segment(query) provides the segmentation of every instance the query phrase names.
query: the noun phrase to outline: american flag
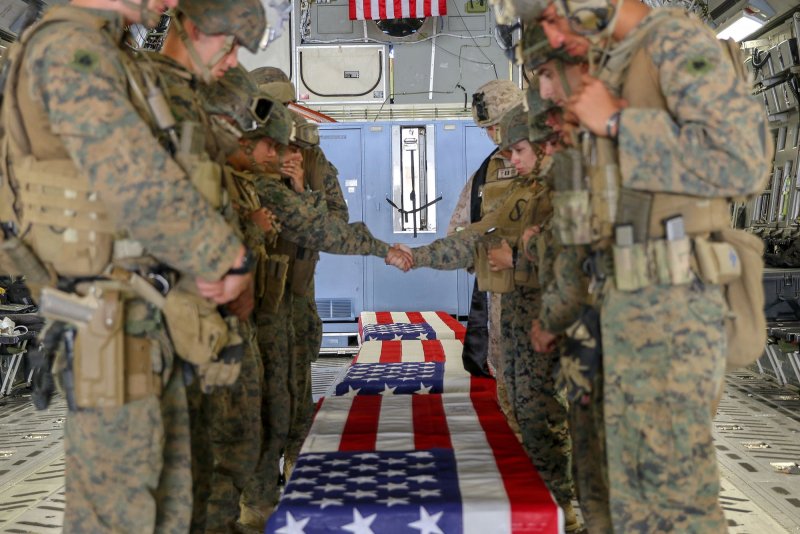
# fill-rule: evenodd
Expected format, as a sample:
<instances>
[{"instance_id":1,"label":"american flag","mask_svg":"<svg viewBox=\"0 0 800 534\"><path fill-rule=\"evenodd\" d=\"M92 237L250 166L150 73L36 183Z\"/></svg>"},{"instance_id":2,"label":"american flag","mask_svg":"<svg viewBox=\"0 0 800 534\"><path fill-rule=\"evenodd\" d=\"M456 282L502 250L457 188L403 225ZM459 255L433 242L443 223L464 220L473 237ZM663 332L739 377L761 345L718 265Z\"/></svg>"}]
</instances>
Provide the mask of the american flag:
<instances>
[{"instance_id":1,"label":"american flag","mask_svg":"<svg viewBox=\"0 0 800 534\"><path fill-rule=\"evenodd\" d=\"M370 324L363 327L362 332L362 338L365 342L369 341L390 340L424 340L436 338L436 333L430 325L425 323L390 323L388 324Z\"/></svg>"},{"instance_id":2,"label":"american flag","mask_svg":"<svg viewBox=\"0 0 800 534\"><path fill-rule=\"evenodd\" d=\"M454 318L445 312L441 311L409 312L394 312L383 311L379 312L362 312L359 318L359 331L362 340L366 340L363 329L370 325L382 325L402 323L419 324L428 324L433 330L436 336L427 339L457 339L463 342L465 337L466 328Z\"/></svg>"},{"instance_id":3,"label":"american flag","mask_svg":"<svg viewBox=\"0 0 800 534\"><path fill-rule=\"evenodd\" d=\"M336 395L353 394L388 394L441 393L479 391L494 391L495 381L490 378L473 377L464 369L462 360L463 344L456 340L428 340L426 341L367 341L362 344L352 366L341 383L337 385ZM419 380L411 380L418 375ZM430 391L425 389L431 385Z\"/></svg>"},{"instance_id":4,"label":"american flag","mask_svg":"<svg viewBox=\"0 0 800 534\"><path fill-rule=\"evenodd\" d=\"M442 395L328 397L323 400L279 505L269 520L267 532L279 534L346 532L365 534L425 533L430 534L543 533L554 534L563 530L563 515L506 422L492 394L455 394Z\"/></svg>"},{"instance_id":5,"label":"american flag","mask_svg":"<svg viewBox=\"0 0 800 534\"><path fill-rule=\"evenodd\" d=\"M447 14L447 0L350 0L349 7L349 20L380 20L400 18L422 18L430 16L443 16Z\"/></svg>"}]
</instances>

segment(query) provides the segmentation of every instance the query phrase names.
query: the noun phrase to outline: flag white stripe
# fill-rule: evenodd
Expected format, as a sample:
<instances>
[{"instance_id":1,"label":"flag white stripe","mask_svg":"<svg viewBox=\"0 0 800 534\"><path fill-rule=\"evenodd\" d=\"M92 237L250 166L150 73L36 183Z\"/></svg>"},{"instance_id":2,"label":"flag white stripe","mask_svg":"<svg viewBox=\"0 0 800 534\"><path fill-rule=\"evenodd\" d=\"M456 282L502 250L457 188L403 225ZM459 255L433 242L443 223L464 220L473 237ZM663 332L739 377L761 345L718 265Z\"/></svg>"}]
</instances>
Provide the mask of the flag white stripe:
<instances>
[{"instance_id":1,"label":"flag white stripe","mask_svg":"<svg viewBox=\"0 0 800 534\"><path fill-rule=\"evenodd\" d=\"M392 319L392 323L400 323L409 324L410 320L406 312L390 312Z\"/></svg>"},{"instance_id":2,"label":"flag white stripe","mask_svg":"<svg viewBox=\"0 0 800 534\"><path fill-rule=\"evenodd\" d=\"M409 18L410 16L410 10L409 6L410 0L402 0L401 5L402 18Z\"/></svg>"},{"instance_id":3,"label":"flag white stripe","mask_svg":"<svg viewBox=\"0 0 800 534\"><path fill-rule=\"evenodd\" d=\"M338 451L339 447L352 402L352 398L335 397L325 399L321 408L318 410L308 435L301 449L301 453Z\"/></svg>"},{"instance_id":4,"label":"flag white stripe","mask_svg":"<svg viewBox=\"0 0 800 534\"><path fill-rule=\"evenodd\" d=\"M359 20L363 20L364 18L364 3L363 5L364 0L355 0L356 10L356 19Z\"/></svg>"},{"instance_id":5,"label":"flag white stripe","mask_svg":"<svg viewBox=\"0 0 800 534\"><path fill-rule=\"evenodd\" d=\"M415 444L412 411L412 395L398 395L391 398L391 402L387 402L388 396L382 399L376 443L376 450L391 450L402 451L415 449Z\"/></svg>"},{"instance_id":6,"label":"flag white stripe","mask_svg":"<svg viewBox=\"0 0 800 534\"><path fill-rule=\"evenodd\" d=\"M438 16L440 15L439 10L439 4L438 0L430 0L430 4L431 16Z\"/></svg>"},{"instance_id":7,"label":"flag white stripe","mask_svg":"<svg viewBox=\"0 0 800 534\"><path fill-rule=\"evenodd\" d=\"M370 0L371 10L371 19L376 20L380 19L380 14L379 9L380 1L378 0Z\"/></svg>"},{"instance_id":8,"label":"flag white stripe","mask_svg":"<svg viewBox=\"0 0 800 534\"><path fill-rule=\"evenodd\" d=\"M415 8L416 12L415 11L414 17L419 18L425 17L425 0L416 0L415 4Z\"/></svg>"},{"instance_id":9,"label":"flag white stripe","mask_svg":"<svg viewBox=\"0 0 800 534\"><path fill-rule=\"evenodd\" d=\"M394 13L394 4L393 0L387 0L385 1L386 9L386 17L387 19L391 19L395 18Z\"/></svg>"},{"instance_id":10,"label":"flag white stripe","mask_svg":"<svg viewBox=\"0 0 800 534\"><path fill-rule=\"evenodd\" d=\"M422 312L421 314L426 323L430 325L436 333L438 339L443 339L443 336L447 336L446 339L455 339L455 333L452 328L448 325L438 316L436 312L429 311L427 312Z\"/></svg>"},{"instance_id":11,"label":"flag white stripe","mask_svg":"<svg viewBox=\"0 0 800 534\"><path fill-rule=\"evenodd\" d=\"M501 476L496 465L494 455L481 426L469 396L453 394L443 397L443 403L456 460L462 503L469 504L463 507L463 534L483 534L487 532L511 532L511 520L510 506Z\"/></svg>"}]
</instances>

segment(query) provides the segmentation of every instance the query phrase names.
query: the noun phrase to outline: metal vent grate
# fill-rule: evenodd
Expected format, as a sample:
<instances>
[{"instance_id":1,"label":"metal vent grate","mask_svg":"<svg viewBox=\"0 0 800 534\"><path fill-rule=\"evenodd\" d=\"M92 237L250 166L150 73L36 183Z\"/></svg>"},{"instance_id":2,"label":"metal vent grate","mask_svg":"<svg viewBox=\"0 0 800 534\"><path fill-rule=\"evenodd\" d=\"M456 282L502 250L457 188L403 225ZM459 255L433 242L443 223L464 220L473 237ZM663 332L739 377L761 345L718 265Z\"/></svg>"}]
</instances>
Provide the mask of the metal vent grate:
<instances>
[{"instance_id":1,"label":"metal vent grate","mask_svg":"<svg viewBox=\"0 0 800 534\"><path fill-rule=\"evenodd\" d=\"M316 304L319 316L324 320L355 320L353 299L345 298L328 298L324 299L317 299Z\"/></svg>"}]
</instances>

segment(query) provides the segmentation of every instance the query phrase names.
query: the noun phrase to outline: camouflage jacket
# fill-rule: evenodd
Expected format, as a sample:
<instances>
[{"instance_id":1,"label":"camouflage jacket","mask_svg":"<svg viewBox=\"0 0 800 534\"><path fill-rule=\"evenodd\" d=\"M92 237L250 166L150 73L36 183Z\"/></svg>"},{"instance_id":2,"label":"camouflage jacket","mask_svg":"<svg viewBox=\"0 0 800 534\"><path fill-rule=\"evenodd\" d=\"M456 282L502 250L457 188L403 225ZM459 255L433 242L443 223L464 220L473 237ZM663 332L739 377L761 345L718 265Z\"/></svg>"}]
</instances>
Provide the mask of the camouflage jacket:
<instances>
[{"instance_id":1,"label":"camouflage jacket","mask_svg":"<svg viewBox=\"0 0 800 534\"><path fill-rule=\"evenodd\" d=\"M385 257L389 249L388 245L374 237L363 222L349 224L338 217L330 214L322 192L308 191L301 193L293 192L277 175L259 174L256 178L256 186L262 205L270 210L276 217L280 225L281 236L288 241L303 247L335 254L352 255L371 255Z\"/></svg>"},{"instance_id":2,"label":"camouflage jacket","mask_svg":"<svg viewBox=\"0 0 800 534\"><path fill-rule=\"evenodd\" d=\"M241 243L224 219L210 207L188 181L185 174L154 137L150 127L130 101L128 79L115 47L122 47L125 30L121 16L114 12L69 6L54 6L53 10L72 10L82 17L101 17L108 21L102 31L90 31L86 25L75 22L61 22L50 24L34 35L24 51L18 94L27 90L26 97L41 104L41 113L31 120L47 121L49 128L64 144L58 150L66 153L101 196L118 232L140 242L152 256L178 270L212 280L220 279L228 269ZM55 147L32 144L33 155L40 159L51 159Z\"/></svg>"},{"instance_id":3,"label":"camouflage jacket","mask_svg":"<svg viewBox=\"0 0 800 534\"><path fill-rule=\"evenodd\" d=\"M303 164L306 175L305 181L313 191L322 191L330 215L338 218L345 222L349 221L349 211L338 178L338 169L329 161L320 147L316 146L312 148L303 150Z\"/></svg>"},{"instance_id":4,"label":"camouflage jacket","mask_svg":"<svg viewBox=\"0 0 800 534\"><path fill-rule=\"evenodd\" d=\"M636 100L649 95L627 95L625 88L610 83L611 89L628 98L630 105L622 111L619 125L618 152L623 187L653 192L679 193L707 197L732 197L756 192L759 180L769 172L768 155L771 142L762 105L750 95L751 87L738 77L725 51L713 34L701 21L678 12L666 13L655 9L611 51L612 61L616 51L625 51L626 43L638 39L651 60L654 70L642 76L654 76L658 81L666 109L638 108ZM642 38L641 32L649 20L657 16L669 17L666 21L656 25ZM608 78L607 73L600 71L601 78Z\"/></svg>"}]
</instances>

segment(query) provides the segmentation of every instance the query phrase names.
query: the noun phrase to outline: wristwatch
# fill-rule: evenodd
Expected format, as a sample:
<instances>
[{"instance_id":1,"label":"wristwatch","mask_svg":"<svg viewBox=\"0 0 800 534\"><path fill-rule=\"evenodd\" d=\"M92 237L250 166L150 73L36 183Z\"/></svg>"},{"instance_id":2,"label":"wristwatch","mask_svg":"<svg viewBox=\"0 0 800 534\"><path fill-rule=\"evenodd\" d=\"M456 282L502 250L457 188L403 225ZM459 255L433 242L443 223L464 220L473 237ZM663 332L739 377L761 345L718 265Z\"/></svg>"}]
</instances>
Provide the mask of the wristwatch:
<instances>
[{"instance_id":1,"label":"wristwatch","mask_svg":"<svg viewBox=\"0 0 800 534\"><path fill-rule=\"evenodd\" d=\"M618 138L619 130L619 125L621 113L620 111L617 111L611 115L607 121L606 126L606 133L608 138L615 140Z\"/></svg>"},{"instance_id":2,"label":"wristwatch","mask_svg":"<svg viewBox=\"0 0 800 534\"><path fill-rule=\"evenodd\" d=\"M246 274L250 272L254 269L255 265L255 257L252 251L248 248L246 248L243 258L241 267L233 267L229 269L226 273L226 275L242 275Z\"/></svg>"}]
</instances>

